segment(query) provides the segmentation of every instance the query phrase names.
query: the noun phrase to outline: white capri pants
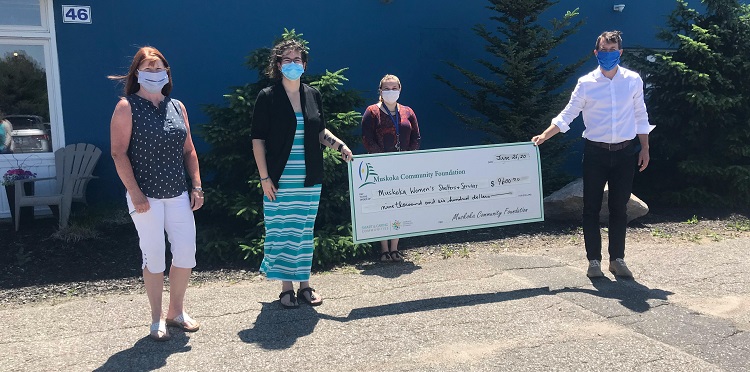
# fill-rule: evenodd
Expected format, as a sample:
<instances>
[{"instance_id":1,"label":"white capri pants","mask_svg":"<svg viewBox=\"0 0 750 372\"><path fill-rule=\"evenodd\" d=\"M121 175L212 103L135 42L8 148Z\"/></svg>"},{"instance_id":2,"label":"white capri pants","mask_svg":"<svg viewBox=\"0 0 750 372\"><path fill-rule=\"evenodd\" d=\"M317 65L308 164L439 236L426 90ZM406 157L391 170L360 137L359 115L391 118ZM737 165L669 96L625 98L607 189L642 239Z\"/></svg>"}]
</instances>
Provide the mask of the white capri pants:
<instances>
[{"instance_id":1,"label":"white capri pants","mask_svg":"<svg viewBox=\"0 0 750 372\"><path fill-rule=\"evenodd\" d=\"M164 199L147 198L150 206L149 210L144 213L132 213L131 216L138 233L143 260L142 269L148 268L150 273L161 273L165 271L165 253L166 247L164 234L165 230L170 243L173 258L172 265L179 268L192 268L196 266L195 254L196 250L196 231L194 217L187 191L177 197ZM133 212L135 208L128 193L126 193L128 211Z\"/></svg>"}]
</instances>

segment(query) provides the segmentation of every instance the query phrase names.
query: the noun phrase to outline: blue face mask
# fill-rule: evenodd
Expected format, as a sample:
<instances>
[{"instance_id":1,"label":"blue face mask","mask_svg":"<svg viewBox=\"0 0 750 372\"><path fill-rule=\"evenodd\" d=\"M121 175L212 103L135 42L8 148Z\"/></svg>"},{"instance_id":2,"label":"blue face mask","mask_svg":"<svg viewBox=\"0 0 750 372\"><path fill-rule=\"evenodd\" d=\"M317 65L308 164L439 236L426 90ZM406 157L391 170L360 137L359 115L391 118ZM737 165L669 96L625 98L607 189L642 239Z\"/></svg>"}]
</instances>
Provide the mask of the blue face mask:
<instances>
[{"instance_id":1,"label":"blue face mask","mask_svg":"<svg viewBox=\"0 0 750 372\"><path fill-rule=\"evenodd\" d=\"M142 88L151 93L160 93L162 89L169 81L167 72L165 71L154 72L142 71L138 70L138 82Z\"/></svg>"},{"instance_id":2,"label":"blue face mask","mask_svg":"<svg viewBox=\"0 0 750 372\"><path fill-rule=\"evenodd\" d=\"M299 79L304 72L304 68L302 64L292 62L290 63L286 63L281 66L281 71L284 76L288 79L294 81Z\"/></svg>"},{"instance_id":3,"label":"blue face mask","mask_svg":"<svg viewBox=\"0 0 750 372\"><path fill-rule=\"evenodd\" d=\"M605 51L599 51L597 54L597 58L598 62L602 69L609 71L615 68L619 64L620 60L620 51L613 51L609 52Z\"/></svg>"}]
</instances>

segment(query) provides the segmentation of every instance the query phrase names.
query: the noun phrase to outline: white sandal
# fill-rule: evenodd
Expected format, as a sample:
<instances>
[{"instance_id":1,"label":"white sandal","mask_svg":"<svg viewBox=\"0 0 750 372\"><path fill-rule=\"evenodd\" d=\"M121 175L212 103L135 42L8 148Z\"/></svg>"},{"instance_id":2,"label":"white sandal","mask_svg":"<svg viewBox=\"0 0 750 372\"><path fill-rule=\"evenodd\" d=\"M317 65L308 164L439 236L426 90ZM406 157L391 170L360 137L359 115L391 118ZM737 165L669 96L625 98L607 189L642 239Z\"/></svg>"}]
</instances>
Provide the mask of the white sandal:
<instances>
[{"instance_id":1,"label":"white sandal","mask_svg":"<svg viewBox=\"0 0 750 372\"><path fill-rule=\"evenodd\" d=\"M171 339L171 337L167 331L166 324L164 320L160 320L159 322L152 323L150 327L150 332L149 337L156 341L166 341ZM164 336L158 336L160 331Z\"/></svg>"}]
</instances>

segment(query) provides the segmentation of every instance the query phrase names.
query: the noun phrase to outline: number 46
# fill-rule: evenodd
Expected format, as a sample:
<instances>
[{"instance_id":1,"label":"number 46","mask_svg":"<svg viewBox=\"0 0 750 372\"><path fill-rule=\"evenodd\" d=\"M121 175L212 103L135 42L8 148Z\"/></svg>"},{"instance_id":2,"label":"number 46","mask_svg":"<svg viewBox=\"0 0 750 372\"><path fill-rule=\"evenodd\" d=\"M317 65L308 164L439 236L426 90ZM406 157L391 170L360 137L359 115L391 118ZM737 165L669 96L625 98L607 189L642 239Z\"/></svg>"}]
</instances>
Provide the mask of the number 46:
<instances>
[{"instance_id":1,"label":"number 46","mask_svg":"<svg viewBox=\"0 0 750 372\"><path fill-rule=\"evenodd\" d=\"M82 23L90 23L90 7L70 7L64 12L64 17L67 21L71 22Z\"/></svg>"}]
</instances>

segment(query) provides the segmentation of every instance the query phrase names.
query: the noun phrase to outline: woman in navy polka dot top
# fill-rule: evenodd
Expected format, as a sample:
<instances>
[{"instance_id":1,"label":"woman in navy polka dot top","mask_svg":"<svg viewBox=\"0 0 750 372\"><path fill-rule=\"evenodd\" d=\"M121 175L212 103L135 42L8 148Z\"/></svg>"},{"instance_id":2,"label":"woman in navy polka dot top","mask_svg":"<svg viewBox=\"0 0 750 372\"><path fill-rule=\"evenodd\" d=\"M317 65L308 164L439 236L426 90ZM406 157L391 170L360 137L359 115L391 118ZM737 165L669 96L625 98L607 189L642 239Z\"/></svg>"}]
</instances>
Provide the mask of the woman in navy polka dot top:
<instances>
[{"instance_id":1,"label":"woman in navy polka dot top","mask_svg":"<svg viewBox=\"0 0 750 372\"><path fill-rule=\"evenodd\" d=\"M127 190L126 199L131 216L138 232L143 261L142 267L147 294L151 308L152 323L149 336L158 342L170 339L166 326L173 326L189 332L197 331L200 325L184 311L183 302L190 275L195 263L195 226L193 212L203 205L203 194L197 156L191 137L187 113L182 103L169 97L172 87L172 78L168 62L158 50L152 47L143 47L136 53L127 75L110 77L125 81L125 96L117 103L111 122L111 150L117 172ZM165 230L169 239L173 258L169 272L170 280L170 298L166 318L162 320L162 294L165 266ZM192 180L191 191L186 182L186 174Z\"/></svg>"}]
</instances>

